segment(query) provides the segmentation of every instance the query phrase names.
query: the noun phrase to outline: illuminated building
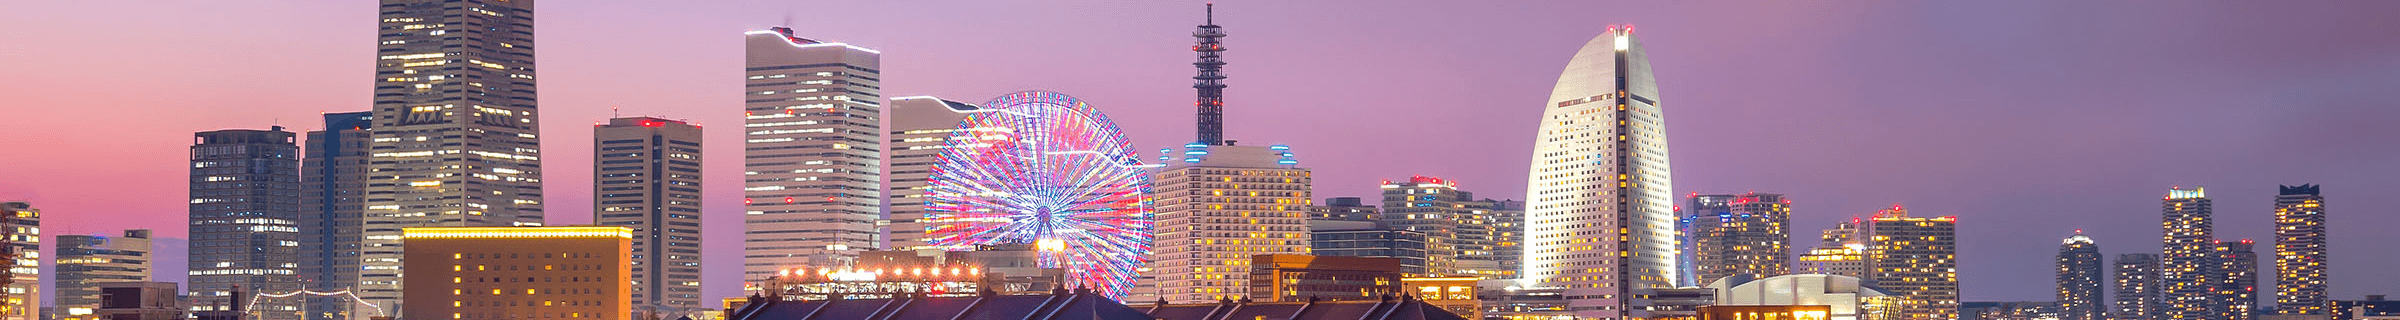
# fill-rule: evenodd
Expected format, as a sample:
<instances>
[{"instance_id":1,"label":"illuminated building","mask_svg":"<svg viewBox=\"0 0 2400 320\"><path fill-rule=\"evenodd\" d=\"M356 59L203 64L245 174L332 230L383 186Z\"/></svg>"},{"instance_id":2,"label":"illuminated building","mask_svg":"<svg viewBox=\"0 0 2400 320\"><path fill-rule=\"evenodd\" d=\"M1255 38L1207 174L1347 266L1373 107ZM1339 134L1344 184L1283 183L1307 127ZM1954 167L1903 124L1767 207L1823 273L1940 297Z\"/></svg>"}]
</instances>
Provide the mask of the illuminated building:
<instances>
[{"instance_id":1,"label":"illuminated building","mask_svg":"<svg viewBox=\"0 0 2400 320\"><path fill-rule=\"evenodd\" d=\"M2114 320L2149 320L2156 319L2157 311L2163 307L2162 284L2159 277L2160 262L2157 255L2142 253L2119 254L2114 263L2115 269L2114 273L2115 288L2114 305L2112 316Z\"/></svg>"},{"instance_id":2,"label":"illuminated building","mask_svg":"<svg viewBox=\"0 0 2400 320\"><path fill-rule=\"evenodd\" d=\"M1347 221L1313 220L1307 222L1312 239L1310 248L1313 255L1323 257L1361 257L1398 259L1401 272L1405 276L1427 276L1427 256L1428 245L1425 233L1385 227L1381 223L1366 221Z\"/></svg>"},{"instance_id":3,"label":"illuminated building","mask_svg":"<svg viewBox=\"0 0 2400 320\"><path fill-rule=\"evenodd\" d=\"M2105 268L2100 250L2097 244L2077 230L2076 234L2063 240L2057 259L2057 305L2062 320L2107 320L2109 313L2102 296Z\"/></svg>"},{"instance_id":4,"label":"illuminated building","mask_svg":"<svg viewBox=\"0 0 2400 320\"><path fill-rule=\"evenodd\" d=\"M1428 274L1442 276L1476 276L1502 278L1514 272L1503 272L1497 259L1496 223L1490 208L1493 203L1476 200L1471 193L1457 188L1456 181L1418 175L1403 181L1384 181L1381 185L1383 200L1379 221L1389 228L1425 233L1429 247L1426 258Z\"/></svg>"},{"instance_id":5,"label":"illuminated building","mask_svg":"<svg viewBox=\"0 0 2400 320\"><path fill-rule=\"evenodd\" d=\"M2210 277L2218 282L2215 287L2212 308L2214 315L2208 319L2237 320L2254 320L2257 315L2257 259L2254 249L2254 241L2247 239L2237 241L2227 240L2216 240L2212 246L2215 266L2210 269L2215 274Z\"/></svg>"},{"instance_id":6,"label":"illuminated building","mask_svg":"<svg viewBox=\"0 0 2400 320\"><path fill-rule=\"evenodd\" d=\"M1165 167L1154 170L1157 209L1155 251L1151 262L1160 297L1171 303L1198 303L1251 296L1247 279L1253 254L1310 254L1311 240L1306 218L1312 190L1311 170L1298 167L1295 157L1286 146L1210 146L1193 143L1182 152L1163 155Z\"/></svg>"},{"instance_id":7,"label":"illuminated building","mask_svg":"<svg viewBox=\"0 0 2400 320\"><path fill-rule=\"evenodd\" d=\"M970 113L982 111L981 107L972 104L933 97L915 96L891 98L889 114L888 148L883 160L891 169L883 176L890 209L887 218L888 243L883 249L906 250L932 247L926 238L929 225L919 221L926 217L925 208L930 177L942 151L948 147L950 137Z\"/></svg>"},{"instance_id":8,"label":"illuminated building","mask_svg":"<svg viewBox=\"0 0 2400 320\"><path fill-rule=\"evenodd\" d=\"M244 292L282 293L300 290L301 280L297 275L299 252L300 155L294 134L277 125L268 130L231 129L196 133L190 156L188 290L197 311L225 311L234 306L214 302L231 301L235 287ZM292 299L265 299L244 310L263 319L293 319L298 316L299 302Z\"/></svg>"},{"instance_id":9,"label":"illuminated building","mask_svg":"<svg viewBox=\"0 0 2400 320\"><path fill-rule=\"evenodd\" d=\"M91 235L58 235L53 267L55 274L54 303L62 313L60 319L97 319L96 310L102 305L100 283L119 282L139 282L151 280L151 229L124 230L122 236L114 237Z\"/></svg>"},{"instance_id":10,"label":"illuminated building","mask_svg":"<svg viewBox=\"0 0 2400 320\"><path fill-rule=\"evenodd\" d=\"M43 305L39 275L41 268L41 241L40 230L41 212L26 202L0 202L0 257L11 261L2 275L11 280L4 288L0 288L0 320L28 320L37 319L39 307Z\"/></svg>"},{"instance_id":11,"label":"illuminated building","mask_svg":"<svg viewBox=\"0 0 2400 320\"><path fill-rule=\"evenodd\" d=\"M371 157L369 145L371 138L369 130L374 124L373 112L323 113L324 129L306 132L302 147L304 154L301 158L301 205L298 217L299 239L298 275L305 289L321 292L343 292L357 287L360 280L360 251L364 240L361 227L364 219ZM347 319L341 312L350 308L353 301L347 297L310 296L302 298L306 320Z\"/></svg>"},{"instance_id":12,"label":"illuminated building","mask_svg":"<svg viewBox=\"0 0 2400 320\"><path fill-rule=\"evenodd\" d=\"M880 52L847 44L825 42L799 37L787 26L745 32L745 189L744 282L761 281L790 266L839 264L879 245L877 220L882 214L881 158L884 150L881 139Z\"/></svg>"},{"instance_id":13,"label":"illuminated building","mask_svg":"<svg viewBox=\"0 0 2400 320\"><path fill-rule=\"evenodd\" d=\"M1310 207L1310 220L1367 221L1378 220L1380 210L1376 206L1364 204L1360 197L1336 197L1327 198L1323 205Z\"/></svg>"},{"instance_id":14,"label":"illuminated building","mask_svg":"<svg viewBox=\"0 0 2400 320\"><path fill-rule=\"evenodd\" d=\"M1516 200L1503 200L1485 199L1491 209L1492 221L1494 232L1494 258L1498 265L1498 274L1489 275L1485 278L1518 279L1523 269L1525 234L1525 202Z\"/></svg>"},{"instance_id":15,"label":"illuminated building","mask_svg":"<svg viewBox=\"0 0 2400 320\"><path fill-rule=\"evenodd\" d=\"M1899 307L1897 311L1903 315L1899 320L1945 320L1957 317L1959 293L1956 254L1955 217L1910 217L1903 206L1895 205L1889 209L1880 211L1860 228L1867 242L1865 260L1870 280L1889 293L1919 302Z\"/></svg>"},{"instance_id":16,"label":"illuminated building","mask_svg":"<svg viewBox=\"0 0 2400 320\"><path fill-rule=\"evenodd\" d=\"M1469 319L1483 319L1483 308L1478 285L1483 278L1479 277L1407 277L1399 279L1403 287L1400 292L1411 295L1428 304L1440 307L1453 313Z\"/></svg>"},{"instance_id":17,"label":"illuminated building","mask_svg":"<svg viewBox=\"0 0 2400 320\"><path fill-rule=\"evenodd\" d=\"M1855 218L1853 220L1839 223L1833 228L1824 230L1819 244L1797 258L1794 264L1794 274L1819 274L1838 275L1862 278L1867 277L1865 257L1865 243L1857 240L1858 226L1864 220Z\"/></svg>"},{"instance_id":18,"label":"illuminated building","mask_svg":"<svg viewBox=\"0 0 2400 320\"><path fill-rule=\"evenodd\" d=\"M1724 305L1699 307L1697 320L1824 320L1840 318L1829 318L1831 307L1823 305L1746 305L1742 306Z\"/></svg>"},{"instance_id":19,"label":"illuminated building","mask_svg":"<svg viewBox=\"0 0 2400 320\"><path fill-rule=\"evenodd\" d=\"M957 297L972 296L987 290L1003 295L1040 294L1065 286L1063 270L1038 266L1039 253L1029 245L982 246L973 251L865 251L849 266L803 266L787 269L764 283L764 293L784 301L829 299L838 296L845 299L893 298L913 295L924 297Z\"/></svg>"},{"instance_id":20,"label":"illuminated building","mask_svg":"<svg viewBox=\"0 0 2400 320\"><path fill-rule=\"evenodd\" d=\"M1045 294L1021 295L981 294L966 296L936 296L912 295L888 298L799 300L787 300L770 297L754 297L738 303L738 308L729 310L726 319L891 320L1018 319L1037 320L1248 320L1269 319L1292 320L1469 320L1422 300L1396 297L1381 299L1359 300L1281 302L1231 300L1196 304L1120 303L1088 290L1057 289Z\"/></svg>"},{"instance_id":21,"label":"illuminated building","mask_svg":"<svg viewBox=\"0 0 2400 320\"><path fill-rule=\"evenodd\" d=\"M1780 194L1761 194L1753 192L1739 195L1691 195L1682 207L1684 211L1683 247L1680 251L1695 274L1682 276L1696 280L1686 285L1699 285L1713 282L1717 279L1738 274L1748 274L1760 277L1770 277L1789 274L1788 244L1789 200Z\"/></svg>"},{"instance_id":22,"label":"illuminated building","mask_svg":"<svg viewBox=\"0 0 2400 320\"><path fill-rule=\"evenodd\" d=\"M2284 319L2341 320L2384 320L2400 318L2400 301L2386 300L2384 295L2366 295L2363 300L2329 300L2328 304L2324 306L2326 313L2320 317L2293 317L2285 314Z\"/></svg>"},{"instance_id":23,"label":"illuminated building","mask_svg":"<svg viewBox=\"0 0 2400 320\"><path fill-rule=\"evenodd\" d=\"M405 260L410 273L404 284L409 301L398 315L409 319L524 319L547 318L586 319L629 319L633 309L628 305L631 289L632 229L613 226L558 226L550 227L417 227L404 229Z\"/></svg>"},{"instance_id":24,"label":"illuminated building","mask_svg":"<svg viewBox=\"0 0 2400 320\"><path fill-rule=\"evenodd\" d=\"M2159 277L2161 285L2162 304L2154 310L2157 320L2193 320L2214 318L2212 305L2216 305L2215 289L2219 282L2211 271L2216 267L2214 257L2214 236L2211 224L2211 203L2201 188L2187 190L2178 188L2170 189L2163 202L2163 249L2160 262Z\"/></svg>"},{"instance_id":25,"label":"illuminated building","mask_svg":"<svg viewBox=\"0 0 2400 320\"><path fill-rule=\"evenodd\" d=\"M1544 320L1573 318L1566 309L1567 304L1562 288L1542 287L1522 287L1518 285L1524 281L1517 279L1486 279L1478 282L1478 297L1481 301L1483 317L1512 320Z\"/></svg>"},{"instance_id":26,"label":"illuminated building","mask_svg":"<svg viewBox=\"0 0 2400 320\"><path fill-rule=\"evenodd\" d=\"M1610 26L1603 35L1590 39L1569 61L1545 104L1528 178L1526 269L1523 278L1533 281L1533 286L1563 287L1572 313L1579 318L1602 320L1649 317L1644 306L1633 305L1633 289L1671 286L1675 278L1675 217L1663 115L1657 89L1646 55L1629 27Z\"/></svg>"},{"instance_id":27,"label":"illuminated building","mask_svg":"<svg viewBox=\"0 0 2400 320\"><path fill-rule=\"evenodd\" d=\"M1738 275L1722 278L1705 286L1716 290L1715 306L1759 306L1820 305L1828 307L1826 317L1831 320L1867 320L1890 319L1890 294L1859 278L1839 275L1797 274L1760 278L1749 275Z\"/></svg>"},{"instance_id":28,"label":"illuminated building","mask_svg":"<svg viewBox=\"0 0 2400 320\"><path fill-rule=\"evenodd\" d=\"M1960 320L2046 320L2061 319L2060 309L2056 303L2048 301L2012 301L2008 302L1970 302L1962 303L1960 307Z\"/></svg>"},{"instance_id":29,"label":"illuminated building","mask_svg":"<svg viewBox=\"0 0 2400 320\"><path fill-rule=\"evenodd\" d=\"M401 304L404 269L403 228L445 226L510 226L539 225L544 221L539 117L537 113L534 2L518 0L380 0L379 15L369 160L357 289L369 303L386 307ZM283 292L289 289L274 289L261 292Z\"/></svg>"},{"instance_id":30,"label":"illuminated building","mask_svg":"<svg viewBox=\"0 0 2400 320\"><path fill-rule=\"evenodd\" d=\"M673 312L684 309L701 309L701 282L702 142L702 127L680 121L648 117L612 118L594 128L594 225L630 227L634 233L633 246L631 308L652 312Z\"/></svg>"},{"instance_id":31,"label":"illuminated building","mask_svg":"<svg viewBox=\"0 0 2400 320\"><path fill-rule=\"evenodd\" d=\"M1144 310L1154 320L1249 320L1272 319L1305 320L1469 320L1464 315L1453 313L1434 300L1419 299L1412 295L1402 295L1362 300L1330 300L1285 302L1263 301L1225 301L1195 304L1134 304L1134 308Z\"/></svg>"},{"instance_id":32,"label":"illuminated building","mask_svg":"<svg viewBox=\"0 0 2400 320\"><path fill-rule=\"evenodd\" d=\"M1402 276L1400 272L1400 260L1387 258L1342 257L1278 254L1262 254L1253 257L1249 274L1250 295L1246 298L1255 301L1305 301L1313 299L1336 300L1366 300L1382 295L1403 293Z\"/></svg>"},{"instance_id":33,"label":"illuminated building","mask_svg":"<svg viewBox=\"0 0 2400 320\"><path fill-rule=\"evenodd\" d=\"M2322 195L2319 186L2310 183L2294 186L2280 186L2275 205L2276 233L2275 238L2276 308L2277 314L2296 315L2320 315L2329 313L2323 307L2327 301L2327 238Z\"/></svg>"},{"instance_id":34,"label":"illuminated building","mask_svg":"<svg viewBox=\"0 0 2400 320\"><path fill-rule=\"evenodd\" d=\"M178 299L179 293L176 282L105 282L92 284L95 288L97 302L93 304L98 306L92 317L98 319L123 320L188 320L182 301Z\"/></svg>"}]
</instances>

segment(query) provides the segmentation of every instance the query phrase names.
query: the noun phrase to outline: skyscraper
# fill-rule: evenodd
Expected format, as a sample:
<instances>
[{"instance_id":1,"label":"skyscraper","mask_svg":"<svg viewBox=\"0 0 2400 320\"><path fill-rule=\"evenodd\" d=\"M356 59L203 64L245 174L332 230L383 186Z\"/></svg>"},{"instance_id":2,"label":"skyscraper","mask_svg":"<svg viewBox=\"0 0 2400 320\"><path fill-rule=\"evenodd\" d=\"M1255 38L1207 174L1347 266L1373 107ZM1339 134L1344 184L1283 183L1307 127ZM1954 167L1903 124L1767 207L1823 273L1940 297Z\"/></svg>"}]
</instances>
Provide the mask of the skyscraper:
<instances>
[{"instance_id":1,"label":"skyscraper","mask_svg":"<svg viewBox=\"0 0 2400 320\"><path fill-rule=\"evenodd\" d=\"M925 96L891 98L890 117L891 127L886 138L890 149L883 160L890 168L884 179L890 209L886 231L889 240L886 248L900 250L932 247L926 240L927 225L919 221L924 218L931 173L939 161L941 152L949 146L949 139L969 114L983 111L981 107L973 104Z\"/></svg>"},{"instance_id":2,"label":"skyscraper","mask_svg":"<svg viewBox=\"0 0 2400 320\"><path fill-rule=\"evenodd\" d=\"M1173 303L1200 303L1248 297L1251 256L1265 254L1309 254L1312 237L1306 221L1313 191L1311 170L1297 166L1297 161L1286 146L1214 146L1192 143L1182 152L1166 152L1165 167L1153 170L1156 210L1155 236L1152 265L1159 297Z\"/></svg>"},{"instance_id":3,"label":"skyscraper","mask_svg":"<svg viewBox=\"0 0 2400 320\"><path fill-rule=\"evenodd\" d=\"M64 313L61 319L82 320L99 319L93 314L101 305L100 283L151 281L151 229L124 230L121 236L83 235L58 235L54 260L55 282L57 289L53 291L58 312Z\"/></svg>"},{"instance_id":4,"label":"skyscraper","mask_svg":"<svg viewBox=\"0 0 2400 320\"><path fill-rule=\"evenodd\" d=\"M2326 229L2322 196L2317 185L2303 184L2295 186L2280 186L2275 205L2276 231L2275 245L2276 293L2276 310L2278 314L2299 315L2327 315L2327 256Z\"/></svg>"},{"instance_id":5,"label":"skyscraper","mask_svg":"<svg viewBox=\"0 0 2400 320\"><path fill-rule=\"evenodd\" d=\"M2061 320L2108 320L2108 308L2105 304L2103 294L2105 267L2099 247L2096 243L2077 230L2076 234L2065 239L2062 243L2058 257L2057 284L2057 304Z\"/></svg>"},{"instance_id":6,"label":"skyscraper","mask_svg":"<svg viewBox=\"0 0 2400 320\"><path fill-rule=\"evenodd\" d=\"M1677 277L1674 268L1674 215L1666 134L1659 94L1641 43L1631 35L1632 27L1611 27L1585 44L1569 61L1545 104L1528 181L1526 277L1539 286L1564 288L1569 313L1582 318L1603 320L1650 317L1646 306L1637 305L1633 290L1670 286Z\"/></svg>"},{"instance_id":7,"label":"skyscraper","mask_svg":"<svg viewBox=\"0 0 2400 320\"><path fill-rule=\"evenodd\" d=\"M2119 254L2115 261L2114 281L2116 289L2114 299L2113 318L2117 320L2149 320L2158 319L2157 312L2163 305L2163 293L2159 276L2160 262L2157 255L2142 253Z\"/></svg>"},{"instance_id":8,"label":"skyscraper","mask_svg":"<svg viewBox=\"0 0 2400 320\"><path fill-rule=\"evenodd\" d=\"M294 133L277 126L267 130L232 129L196 133L190 156L188 291L197 312L227 310L233 306L214 302L230 301L237 285L241 291L277 294L300 290L301 280L297 276L299 248L300 156ZM266 300L247 310L264 319L293 319L298 316L299 304L291 300Z\"/></svg>"},{"instance_id":9,"label":"skyscraper","mask_svg":"<svg viewBox=\"0 0 2400 320\"><path fill-rule=\"evenodd\" d=\"M1903 296L1912 301L1899 308L1904 320L1944 320L1957 318L1959 292L1956 254L1955 217L1912 217L1904 207L1896 204L1892 208L1880 211L1861 228L1866 244L1865 259L1869 279L1893 294Z\"/></svg>"},{"instance_id":10,"label":"skyscraper","mask_svg":"<svg viewBox=\"0 0 2400 320\"><path fill-rule=\"evenodd\" d=\"M2214 314L2210 319L2236 320L2251 320L2256 318L2257 292L2257 264L2253 240L2244 239L2239 241L2225 240L2216 240L2212 246L2215 266L2211 269L2217 283L2215 287L2212 309Z\"/></svg>"},{"instance_id":11,"label":"skyscraper","mask_svg":"<svg viewBox=\"0 0 2400 320\"><path fill-rule=\"evenodd\" d=\"M359 283L363 223L370 162L370 129L374 123L372 112L325 113L323 130L306 132L301 161L302 204L300 208L298 274L306 289L322 292L339 292L356 288ZM346 319L342 313L352 308L349 297L304 295L304 316L310 320L329 320Z\"/></svg>"},{"instance_id":12,"label":"skyscraper","mask_svg":"<svg viewBox=\"0 0 2400 320\"><path fill-rule=\"evenodd\" d=\"M370 303L390 308L400 303L403 272L401 230L407 227L540 225L544 220L535 70L534 1L519 0L381 0L377 53L365 211L361 233L359 295Z\"/></svg>"},{"instance_id":13,"label":"skyscraper","mask_svg":"<svg viewBox=\"0 0 2400 320\"><path fill-rule=\"evenodd\" d=\"M1683 219L1689 222L1681 232L1688 239L1681 251L1690 261L1694 275L1684 276L1693 279L1689 286L1703 286L1725 277L1742 274L1765 278L1789 274L1788 242L1789 200L1780 194L1761 194L1753 192L1739 195L1691 195L1683 207Z\"/></svg>"},{"instance_id":14,"label":"skyscraper","mask_svg":"<svg viewBox=\"0 0 2400 320\"><path fill-rule=\"evenodd\" d=\"M1455 181L1419 175L1404 181L1384 181L1381 186L1383 196L1381 220L1387 227L1425 233L1429 246L1427 259L1429 273L1436 276L1486 276L1497 278L1501 273L1496 254L1495 223L1490 211L1490 203L1474 199L1471 193L1457 188Z\"/></svg>"},{"instance_id":15,"label":"skyscraper","mask_svg":"<svg viewBox=\"0 0 2400 320\"><path fill-rule=\"evenodd\" d=\"M0 277L4 277L11 281L4 288L0 288L0 320L28 320L37 319L39 309L42 304L42 288L39 275L41 265L39 255L41 244L40 228L41 212L26 202L0 202L0 258L6 258L8 266L0 269Z\"/></svg>"},{"instance_id":16,"label":"skyscraper","mask_svg":"<svg viewBox=\"0 0 2400 320\"><path fill-rule=\"evenodd\" d=\"M1858 226L1864 219L1855 218L1852 220L1839 223L1833 228L1822 231L1821 239L1819 244L1797 258L1794 264L1794 274L1817 274L1840 275L1863 279L1867 279L1868 274L1865 259L1865 243L1857 240Z\"/></svg>"},{"instance_id":17,"label":"skyscraper","mask_svg":"<svg viewBox=\"0 0 2400 320\"><path fill-rule=\"evenodd\" d=\"M858 251L878 247L877 219L882 215L881 157L884 151L880 128L881 109L879 51L840 43L830 43L799 37L790 28L778 27L745 33L745 196L744 282L758 282L792 266L841 265L856 258Z\"/></svg>"},{"instance_id":18,"label":"skyscraper","mask_svg":"<svg viewBox=\"0 0 2400 320\"><path fill-rule=\"evenodd\" d=\"M2202 187L2188 190L2177 187L2169 191L2162 204L2164 236L2159 274L2163 303L2155 310L2158 320L2212 319L2212 306L2216 305L2215 290L2218 281L2211 270L2215 269L2215 240L2211 224L2211 205Z\"/></svg>"},{"instance_id":19,"label":"skyscraper","mask_svg":"<svg viewBox=\"0 0 2400 320\"><path fill-rule=\"evenodd\" d=\"M702 134L702 128L682 121L648 117L612 118L594 128L595 193L594 220L595 225L627 227L632 230L631 287L629 307L650 314L673 314L677 311L703 309L701 290Z\"/></svg>"}]
</instances>

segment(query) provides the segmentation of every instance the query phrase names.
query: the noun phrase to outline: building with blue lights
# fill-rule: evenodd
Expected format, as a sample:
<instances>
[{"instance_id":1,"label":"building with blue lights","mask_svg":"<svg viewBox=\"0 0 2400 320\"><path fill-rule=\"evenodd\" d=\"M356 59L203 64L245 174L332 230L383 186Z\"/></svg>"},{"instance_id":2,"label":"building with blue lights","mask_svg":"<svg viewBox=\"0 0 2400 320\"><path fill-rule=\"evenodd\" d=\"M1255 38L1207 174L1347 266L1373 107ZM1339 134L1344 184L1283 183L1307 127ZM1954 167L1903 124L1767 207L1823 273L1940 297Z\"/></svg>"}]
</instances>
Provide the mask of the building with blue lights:
<instances>
[{"instance_id":1,"label":"building with blue lights","mask_svg":"<svg viewBox=\"0 0 2400 320\"><path fill-rule=\"evenodd\" d=\"M1157 159L1163 166L1152 171L1156 198L1156 235L1151 269L1157 298L1173 303L1201 303L1250 297L1248 281L1252 254L1310 254L1311 237L1307 222L1312 201L1312 171L1299 167L1297 158L1288 146L1245 146L1192 143L1179 148L1161 149ZM1140 291L1126 301L1147 301Z\"/></svg>"}]
</instances>

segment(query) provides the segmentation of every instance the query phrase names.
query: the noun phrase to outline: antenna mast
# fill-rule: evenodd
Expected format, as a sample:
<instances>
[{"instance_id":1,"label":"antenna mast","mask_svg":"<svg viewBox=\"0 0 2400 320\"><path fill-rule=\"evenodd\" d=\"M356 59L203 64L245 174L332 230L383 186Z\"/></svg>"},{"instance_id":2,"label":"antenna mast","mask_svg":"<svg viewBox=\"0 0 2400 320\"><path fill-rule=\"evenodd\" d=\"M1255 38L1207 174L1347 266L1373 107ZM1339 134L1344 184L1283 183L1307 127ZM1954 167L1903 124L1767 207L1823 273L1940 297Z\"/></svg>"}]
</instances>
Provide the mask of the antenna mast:
<instances>
[{"instance_id":1,"label":"antenna mast","mask_svg":"<svg viewBox=\"0 0 2400 320\"><path fill-rule=\"evenodd\" d=\"M1223 105L1222 90L1227 86L1221 81L1227 77L1220 70L1225 64L1219 56L1224 49L1221 45L1221 40L1225 35L1219 26L1213 24L1213 3L1208 3L1206 9L1206 24L1199 26L1193 35L1197 40L1197 44L1192 49L1198 53L1198 61L1194 63L1198 71L1193 88L1197 89L1198 97L1196 104L1198 110L1197 125L1197 143L1214 146L1227 144L1223 137L1222 112Z\"/></svg>"}]
</instances>

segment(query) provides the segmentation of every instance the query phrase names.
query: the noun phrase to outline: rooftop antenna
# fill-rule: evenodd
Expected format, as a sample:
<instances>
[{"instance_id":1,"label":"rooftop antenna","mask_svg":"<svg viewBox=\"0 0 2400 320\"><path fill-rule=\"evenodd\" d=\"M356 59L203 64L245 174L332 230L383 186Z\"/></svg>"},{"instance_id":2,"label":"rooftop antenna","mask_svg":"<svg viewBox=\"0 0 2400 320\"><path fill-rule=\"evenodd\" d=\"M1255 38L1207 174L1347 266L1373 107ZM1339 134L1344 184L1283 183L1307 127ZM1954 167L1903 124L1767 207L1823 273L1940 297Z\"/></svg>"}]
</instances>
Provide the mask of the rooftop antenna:
<instances>
[{"instance_id":1,"label":"rooftop antenna","mask_svg":"<svg viewBox=\"0 0 2400 320\"><path fill-rule=\"evenodd\" d=\"M616 118L621 117L618 112L619 110L618 106L612 104L611 108L611 112L612 118Z\"/></svg>"},{"instance_id":2,"label":"rooftop antenna","mask_svg":"<svg viewBox=\"0 0 2400 320\"><path fill-rule=\"evenodd\" d=\"M1213 2L1205 3L1206 11L1206 24L1213 25Z\"/></svg>"}]
</instances>

